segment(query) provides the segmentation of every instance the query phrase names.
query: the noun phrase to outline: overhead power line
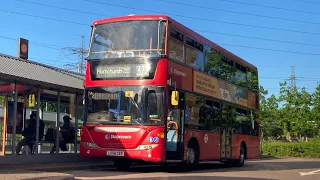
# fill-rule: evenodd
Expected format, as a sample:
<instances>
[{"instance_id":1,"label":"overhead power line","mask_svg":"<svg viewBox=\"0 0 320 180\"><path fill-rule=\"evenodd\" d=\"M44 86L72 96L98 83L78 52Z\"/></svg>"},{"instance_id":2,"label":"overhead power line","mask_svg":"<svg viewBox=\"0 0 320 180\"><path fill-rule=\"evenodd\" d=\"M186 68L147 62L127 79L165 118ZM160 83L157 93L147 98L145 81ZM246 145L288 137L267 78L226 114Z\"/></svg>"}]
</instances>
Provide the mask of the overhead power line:
<instances>
[{"instance_id":1,"label":"overhead power line","mask_svg":"<svg viewBox=\"0 0 320 180\"><path fill-rule=\"evenodd\" d=\"M79 23L71 21L62 20L53 18L46 17L33 15L23 13L11 11L4 10L0 10L2 12L13 14L21 15L31 17L43 19L49 20L62 22L66 23L75 24L83 26L90 27L87 24Z\"/></svg>"},{"instance_id":2,"label":"overhead power line","mask_svg":"<svg viewBox=\"0 0 320 180\"><path fill-rule=\"evenodd\" d=\"M45 4L34 2L27 1L23 0L15 0L18 1L26 3L33 4L34 4L42 6L50 7L52 8L59 9L63 10L76 12L81 13L89 14L99 16L106 16L103 14L95 13L91 12L78 10L67 8L55 6L51 5Z\"/></svg>"},{"instance_id":3,"label":"overhead power line","mask_svg":"<svg viewBox=\"0 0 320 180\"><path fill-rule=\"evenodd\" d=\"M320 81L320 76L319 78L309 77L299 77L295 76L296 79L300 81ZM276 77L268 76L261 76L257 78L262 79L275 79L288 80L288 77L278 77L274 76Z\"/></svg>"},{"instance_id":4,"label":"overhead power line","mask_svg":"<svg viewBox=\"0 0 320 180\"><path fill-rule=\"evenodd\" d=\"M272 49L257 47L244 46L240 45L226 44L220 44L222 45L238 47L245 48L255 49L271 51L283 52L288 53L301 54L308 55L312 55L319 56L320 54L315 53L303 52L299 52L283 50L276 49ZM49 20L53 20L60 21L67 23L72 23L74 22L60 20L58 19L49 18ZM90 0L83 0L86 1L94 2L96 3L107 4L109 3L98 2ZM46 19L48 19L45 17L40 17ZM130 9L129 7L125 7L125 8L129 8ZM269 40L272 41L276 41L274 40ZM40 16L36 16L34 17L38 17ZM86 24L82 24L80 25L84 25ZM206 31L204 32L208 32L210 31ZM85 25L88 26L90 25ZM253 38L255 37L250 37ZM319 45L314 45L317 46ZM116 6L118 6L117 4ZM136 9L135 7L134 9ZM77 22L76 24L78 24ZM240 35L239 37L241 37ZM242 37L244 37L243 35ZM246 38L248 38L247 36ZM261 37L260 39L262 39ZM267 40L266 38L265 40Z\"/></svg>"},{"instance_id":5,"label":"overhead power line","mask_svg":"<svg viewBox=\"0 0 320 180\"><path fill-rule=\"evenodd\" d=\"M289 0L292 1L304 3L311 4L320 5L320 3L318 2L307 1L301 0Z\"/></svg>"},{"instance_id":6,"label":"overhead power line","mask_svg":"<svg viewBox=\"0 0 320 180\"><path fill-rule=\"evenodd\" d=\"M296 44L310 46L315 46L319 47L320 45L295 42L286 41L271 39L263 38L247 36L231 34L226 33L216 32L203 30L193 29L196 31L208 33L212 33L217 34L229 36L238 37L252 39L263 40L268 41L279 42L283 43ZM77 12L86 14L90 14L90 13L90 12L85 11L81 11L74 9L65 8L54 6L39 3L35 3L22 0L17 0L19 1L33 4L58 9L64 9L62 10ZM104 16L103 14L99 14L99 15ZM92 13L91 14L95 14L96 16L96 13Z\"/></svg>"},{"instance_id":7,"label":"overhead power line","mask_svg":"<svg viewBox=\"0 0 320 180\"><path fill-rule=\"evenodd\" d=\"M272 16L268 16L264 15L254 14L243 12L235 11L224 9L212 8L212 7L196 5L197 4L190 4L179 2L172 1L166 0L156 0L156 1L168 3L177 5L181 5L190 7L203 9L217 11L228 13L239 14L251 16L264 18L280 20L286 21L297 22L301 23L312 24L319 25L320 23L320 22L302 21L303 20L291 19L285 18Z\"/></svg>"},{"instance_id":8,"label":"overhead power line","mask_svg":"<svg viewBox=\"0 0 320 180\"><path fill-rule=\"evenodd\" d=\"M74 55L78 55L78 61L77 63L73 63L65 64L64 66L68 69L72 70L73 69L77 69L77 72L84 75L86 66L85 56L88 52L88 48L87 50L84 46L85 42L85 39L83 35L81 38L80 48L65 48L63 49L69 51Z\"/></svg>"},{"instance_id":9,"label":"overhead power line","mask_svg":"<svg viewBox=\"0 0 320 180\"><path fill-rule=\"evenodd\" d=\"M298 42L292 41L288 41L272 39L256 37L250 36L246 36L238 34L220 33L222 32L209 31L196 29L192 29L195 31L207 33L213 34L217 34L221 35L237 37L251 39L261 40L275 42L285 43L292 44L302 45L309 46L313 46L320 47L320 44L311 44Z\"/></svg>"},{"instance_id":10,"label":"overhead power line","mask_svg":"<svg viewBox=\"0 0 320 180\"><path fill-rule=\"evenodd\" d=\"M252 39L262 40L276 42L285 43L294 44L310 46L314 46L319 47L320 45L315 44L311 44L296 42L280 40L271 39L265 38L261 38L257 37L247 36L232 34L217 32L204 30L194 29L195 31L209 33L218 34L228 36L238 37ZM58 6L53 6L39 3L35 3L22 0L20 0L18 1L30 3L32 4L39 5L52 8L61 9L68 11L78 12L86 14L91 14L89 13L91 12L84 11L80 11L73 9L57 7ZM92 14L96 15L96 13L90 13ZM104 15L102 14L98 14L102 16Z\"/></svg>"},{"instance_id":11,"label":"overhead power line","mask_svg":"<svg viewBox=\"0 0 320 180\"><path fill-rule=\"evenodd\" d=\"M30 44L33 44L37 46L48 48L57 50L61 50L57 48L56 47L58 46L46 44L30 41L29 40ZM2 36L0 36L0 38L11 40L16 41L18 41L18 39L8 37Z\"/></svg>"},{"instance_id":12,"label":"overhead power line","mask_svg":"<svg viewBox=\"0 0 320 180\"><path fill-rule=\"evenodd\" d=\"M281 10L286 11L301 13L309 14L320 15L320 13L316 12L307 11L292 9L285 8L273 6L265 5L256 4L252 3L242 2L231 0L218 0L220 1L232 3L244 5L250 6L261 7L265 8Z\"/></svg>"},{"instance_id":13,"label":"overhead power line","mask_svg":"<svg viewBox=\"0 0 320 180\"><path fill-rule=\"evenodd\" d=\"M67 62L68 61L56 60L51 59L53 60L40 58L35 57L31 57L28 59L32 61L39 60L43 62L48 62L59 63L60 66L61 64L61 66Z\"/></svg>"},{"instance_id":14,"label":"overhead power line","mask_svg":"<svg viewBox=\"0 0 320 180\"><path fill-rule=\"evenodd\" d=\"M262 50L272 51L279 52L289 53L298 54L310 55L315 56L320 56L320 54L318 53L310 53L306 52L290 51L286 50L274 49L265 48L255 47L250 46L236 45L230 44L220 43L220 45L229 46L231 46L245 48L255 49Z\"/></svg>"},{"instance_id":15,"label":"overhead power line","mask_svg":"<svg viewBox=\"0 0 320 180\"><path fill-rule=\"evenodd\" d=\"M29 41L29 43L40 47L50 48L51 49L59 50L64 47L60 46L49 44L32 41ZM8 37L4 36L0 36L0 38L6 39L14 41L18 41L18 39L16 38Z\"/></svg>"},{"instance_id":16,"label":"overhead power line","mask_svg":"<svg viewBox=\"0 0 320 180\"><path fill-rule=\"evenodd\" d=\"M218 43L218 44L226 46L230 46L243 48L252 49L263 50L267 51L282 52L286 53L301 54L305 55L320 56L320 54L318 53L300 52L302 51L296 52L298 51L292 51L277 49L272 49L259 47L255 47L249 46L239 45L223 43ZM42 47L44 47L57 50L61 50L61 48L67 48L65 47L64 47L48 44L36 42L30 41L30 44L33 44ZM18 39L2 36L0 36L0 38L6 38L4 39L15 40L15 41ZM69 49L74 49L73 47L69 47Z\"/></svg>"},{"instance_id":17,"label":"overhead power line","mask_svg":"<svg viewBox=\"0 0 320 180\"><path fill-rule=\"evenodd\" d=\"M269 51L280 52L289 53L298 54L309 55L316 56L320 56L320 54L318 53L301 52L284 50L277 49L273 49L258 47L247 46L241 45L230 44L222 43L218 43L218 44L226 46L240 47L241 48L255 49ZM64 49L67 47L64 47L53 45L42 43L30 41L30 44L32 44L43 47L59 50L61 50L61 48L65 48ZM2 36L0 36L0 38L11 39L9 40L14 40L16 41L18 39ZM70 49L74 49L76 48L70 47L68 48ZM56 48L59 47L60 49Z\"/></svg>"},{"instance_id":18,"label":"overhead power line","mask_svg":"<svg viewBox=\"0 0 320 180\"><path fill-rule=\"evenodd\" d=\"M276 28L265 26L261 26L249 24L235 23L237 22L219 21L221 20L203 18L191 16L187 16L176 14L170 13L166 13L155 11L144 9L131 7L120 5L113 4L102 2L90 0L82 0L84 1L110 6L124 8L129 9L142 11L154 13L163 14L167 14L173 16L182 17L180 18L194 19L204 21L221 23L226 24L241 26L250 27L256 28L273 30L280 31L290 32L306 34L320 35L320 33L294 30L278 28Z\"/></svg>"},{"instance_id":19,"label":"overhead power line","mask_svg":"<svg viewBox=\"0 0 320 180\"><path fill-rule=\"evenodd\" d=\"M6 26L10 25L8 26L14 26L22 28L25 30L26 29L28 29L33 32L42 33L38 35L42 35L44 34L56 37L63 37L63 39L78 40L74 38L69 37L71 36L75 37L76 36L78 37L82 35L70 34L70 36L66 37L67 36L63 36L61 35L66 33L59 32L61 33L59 34L50 32L38 29L39 28L35 29L34 27L32 28L22 25L16 23L14 24L9 23L5 22L1 21L3 22L0 21L0 24L5 24Z\"/></svg>"}]
</instances>

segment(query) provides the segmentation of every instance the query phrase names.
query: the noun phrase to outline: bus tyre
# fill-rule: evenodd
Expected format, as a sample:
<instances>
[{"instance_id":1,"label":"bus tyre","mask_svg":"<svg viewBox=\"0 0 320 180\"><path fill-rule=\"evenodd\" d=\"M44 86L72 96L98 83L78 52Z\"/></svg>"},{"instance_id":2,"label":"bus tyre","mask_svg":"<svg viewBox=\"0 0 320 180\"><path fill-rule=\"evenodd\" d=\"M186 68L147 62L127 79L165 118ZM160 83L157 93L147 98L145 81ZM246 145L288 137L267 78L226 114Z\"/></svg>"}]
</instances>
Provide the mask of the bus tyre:
<instances>
[{"instance_id":1,"label":"bus tyre","mask_svg":"<svg viewBox=\"0 0 320 180\"><path fill-rule=\"evenodd\" d=\"M245 145L241 144L240 149L239 159L234 161L234 165L237 167L242 167L244 165L245 157L245 151L246 151L244 146Z\"/></svg>"},{"instance_id":2,"label":"bus tyre","mask_svg":"<svg viewBox=\"0 0 320 180\"><path fill-rule=\"evenodd\" d=\"M120 170L128 170L130 167L132 163L132 161L128 159L114 159L113 161L116 168Z\"/></svg>"},{"instance_id":3,"label":"bus tyre","mask_svg":"<svg viewBox=\"0 0 320 180\"><path fill-rule=\"evenodd\" d=\"M184 164L184 168L186 171L190 171L194 169L197 165L199 160L199 154L197 150L197 149L192 146L189 146L187 150L187 159L185 163Z\"/></svg>"}]
</instances>

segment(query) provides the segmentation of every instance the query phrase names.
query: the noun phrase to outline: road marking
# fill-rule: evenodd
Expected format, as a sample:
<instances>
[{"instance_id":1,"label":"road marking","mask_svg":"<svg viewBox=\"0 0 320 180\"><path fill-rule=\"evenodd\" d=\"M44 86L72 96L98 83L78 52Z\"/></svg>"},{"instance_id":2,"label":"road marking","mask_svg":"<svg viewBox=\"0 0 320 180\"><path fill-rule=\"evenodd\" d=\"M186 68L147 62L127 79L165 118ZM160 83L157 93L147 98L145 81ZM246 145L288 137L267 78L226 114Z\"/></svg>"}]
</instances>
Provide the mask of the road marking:
<instances>
[{"instance_id":1,"label":"road marking","mask_svg":"<svg viewBox=\"0 0 320 180\"><path fill-rule=\"evenodd\" d=\"M313 175L320 174L320 169L317 170L308 172L299 172L300 174L300 176L304 176Z\"/></svg>"}]
</instances>

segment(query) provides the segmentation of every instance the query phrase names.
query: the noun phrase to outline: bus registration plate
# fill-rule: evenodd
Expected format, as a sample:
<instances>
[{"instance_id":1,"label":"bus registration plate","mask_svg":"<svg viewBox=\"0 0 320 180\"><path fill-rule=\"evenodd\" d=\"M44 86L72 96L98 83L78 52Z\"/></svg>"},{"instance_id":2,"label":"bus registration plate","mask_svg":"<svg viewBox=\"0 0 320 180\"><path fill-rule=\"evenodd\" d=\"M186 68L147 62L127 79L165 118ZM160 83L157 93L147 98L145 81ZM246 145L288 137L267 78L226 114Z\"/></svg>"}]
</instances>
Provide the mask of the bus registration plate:
<instances>
[{"instance_id":1,"label":"bus registration plate","mask_svg":"<svg viewBox=\"0 0 320 180\"><path fill-rule=\"evenodd\" d=\"M107 151L107 156L124 156L124 151Z\"/></svg>"}]
</instances>

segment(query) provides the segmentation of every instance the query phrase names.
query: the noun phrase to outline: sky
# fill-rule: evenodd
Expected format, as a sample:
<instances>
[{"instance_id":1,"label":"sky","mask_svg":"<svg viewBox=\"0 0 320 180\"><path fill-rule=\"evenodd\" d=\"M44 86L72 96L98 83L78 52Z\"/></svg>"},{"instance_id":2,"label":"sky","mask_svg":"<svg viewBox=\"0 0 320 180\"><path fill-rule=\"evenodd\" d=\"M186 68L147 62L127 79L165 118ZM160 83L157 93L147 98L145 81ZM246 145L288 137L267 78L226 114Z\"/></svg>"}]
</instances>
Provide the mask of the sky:
<instances>
[{"instance_id":1,"label":"sky","mask_svg":"<svg viewBox=\"0 0 320 180\"><path fill-rule=\"evenodd\" d=\"M91 29L90 25L95 20L118 16L125 16L131 14L166 14L174 19L235 54L258 67L259 75L259 83L272 94L279 95L279 84L291 75L291 66L294 66L294 71L297 78L296 83L299 88L306 87L308 92L314 92L320 77L318 67L320 63L320 3L315 0L272 0L266 1L244 0L201 0L197 1L187 0L110 0L106 1L100 0L57 0L53 1L33 0L0 0L0 53L17 56L18 37L29 39L29 60L63 68L65 64L77 63L78 57L70 52L67 47L81 48L81 36L85 36L85 48L88 48Z\"/></svg>"}]
</instances>

